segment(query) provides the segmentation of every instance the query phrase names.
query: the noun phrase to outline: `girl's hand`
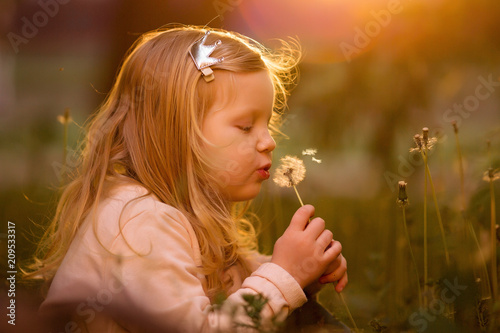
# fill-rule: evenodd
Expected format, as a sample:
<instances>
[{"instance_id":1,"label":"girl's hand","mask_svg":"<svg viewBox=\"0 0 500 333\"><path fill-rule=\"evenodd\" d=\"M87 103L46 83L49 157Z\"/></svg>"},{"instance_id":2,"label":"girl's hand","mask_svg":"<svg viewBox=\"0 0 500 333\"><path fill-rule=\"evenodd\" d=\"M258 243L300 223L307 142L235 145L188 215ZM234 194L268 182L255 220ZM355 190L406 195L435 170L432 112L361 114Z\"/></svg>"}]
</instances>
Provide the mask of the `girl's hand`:
<instances>
[{"instance_id":1,"label":"girl's hand","mask_svg":"<svg viewBox=\"0 0 500 333\"><path fill-rule=\"evenodd\" d=\"M328 266L324 273L319 279L319 283L323 284L330 283L338 281L335 287L336 291L340 292L344 289L347 284L348 280L347 271L347 266L346 259L340 253L337 258Z\"/></svg>"},{"instance_id":2,"label":"girl's hand","mask_svg":"<svg viewBox=\"0 0 500 333\"><path fill-rule=\"evenodd\" d=\"M293 217L289 226L281 237L276 241L271 262L280 266L293 276L302 288L303 288L315 281L327 272L327 268L339 258L342 248L341 244L337 241L333 241L333 233L325 228L325 221L320 218L316 218L309 222L309 220L314 214L314 207L310 205L305 205L297 210ZM328 282L331 278L329 275L325 278ZM348 281L346 276L344 285ZM339 267L342 267L341 261Z\"/></svg>"}]
</instances>

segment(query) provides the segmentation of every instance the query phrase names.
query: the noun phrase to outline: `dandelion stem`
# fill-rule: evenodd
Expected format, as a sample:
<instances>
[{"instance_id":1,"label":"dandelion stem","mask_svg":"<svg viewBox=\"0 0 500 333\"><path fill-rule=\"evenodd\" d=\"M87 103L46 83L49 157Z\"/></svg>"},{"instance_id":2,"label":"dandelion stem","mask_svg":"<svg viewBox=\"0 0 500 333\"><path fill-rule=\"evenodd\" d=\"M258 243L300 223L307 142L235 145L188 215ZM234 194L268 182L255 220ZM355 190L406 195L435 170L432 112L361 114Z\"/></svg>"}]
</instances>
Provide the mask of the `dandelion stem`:
<instances>
[{"instance_id":1,"label":"dandelion stem","mask_svg":"<svg viewBox=\"0 0 500 333\"><path fill-rule=\"evenodd\" d=\"M346 302L341 292L338 293L338 294L345 308L348 315L349 319L351 322L356 332L359 332L359 330L350 312Z\"/></svg>"},{"instance_id":2,"label":"dandelion stem","mask_svg":"<svg viewBox=\"0 0 500 333\"><path fill-rule=\"evenodd\" d=\"M454 122L453 125L454 129L454 133L456 145L458 161L459 166L460 186L460 191L461 195L460 196L461 208L462 212L464 212L466 207L465 196L464 175L464 171L462 157L461 149L459 139L458 132L458 128L456 122Z\"/></svg>"},{"instance_id":3,"label":"dandelion stem","mask_svg":"<svg viewBox=\"0 0 500 333\"><path fill-rule=\"evenodd\" d=\"M495 195L493 181L494 180L490 179L490 190L491 222L491 271L492 293L492 299L494 303L497 296L498 291L497 270L497 258L496 251L497 253L496 246L496 218Z\"/></svg>"},{"instance_id":4,"label":"dandelion stem","mask_svg":"<svg viewBox=\"0 0 500 333\"><path fill-rule=\"evenodd\" d=\"M464 241L467 236L465 235L469 233L477 249L480 259L482 274L479 272L479 276L483 275L486 283L486 289L489 294L491 289L486 262L476 234L474 228L472 224L466 215L465 180L464 173L463 160L460 143L459 136L458 125L454 121L453 125L456 145L459 169L460 183L460 193L461 191L460 200L461 206L460 208L462 217L464 221ZM478 274L476 273L476 269L473 269L474 276L477 282L478 278ZM479 281L483 281L480 278ZM489 296L483 296L487 298Z\"/></svg>"},{"instance_id":5,"label":"dandelion stem","mask_svg":"<svg viewBox=\"0 0 500 333\"><path fill-rule=\"evenodd\" d=\"M491 144L488 140L488 156L490 164L490 167L488 171L490 190L490 204L491 210L490 217L491 221L490 225L490 229L491 263L491 279L492 297L493 305L497 297L498 289L497 271L497 267L496 232L496 213L494 185L493 183L495 175L492 167L491 148Z\"/></svg>"},{"instance_id":6,"label":"dandelion stem","mask_svg":"<svg viewBox=\"0 0 500 333\"><path fill-rule=\"evenodd\" d=\"M60 186L62 186L64 181L64 174L67 170L66 171L67 166L68 138L68 131L70 116L70 112L69 108L65 108L64 114L62 118L63 130L63 160L60 177Z\"/></svg>"},{"instance_id":7,"label":"dandelion stem","mask_svg":"<svg viewBox=\"0 0 500 333\"><path fill-rule=\"evenodd\" d=\"M422 297L420 289L419 276L418 270L415 258L412 249L409 235L407 227L406 216L406 207L403 206L402 209L403 216L403 220L405 235L407 240L410 253L411 257L414 267L417 280L418 288L417 287L419 299L419 305L421 309L422 305Z\"/></svg>"},{"instance_id":8,"label":"dandelion stem","mask_svg":"<svg viewBox=\"0 0 500 333\"><path fill-rule=\"evenodd\" d=\"M444 228L439 208L437 200L437 198L434 186L428 165L428 163L425 163L425 165L427 176L428 181L429 179L429 184L431 188L432 193L439 225L441 233L441 235L444 247L446 260L448 266L450 265L450 261L448 248L447 246Z\"/></svg>"},{"instance_id":9,"label":"dandelion stem","mask_svg":"<svg viewBox=\"0 0 500 333\"><path fill-rule=\"evenodd\" d=\"M67 145L68 129L68 125L66 122L63 127L64 128L63 135L63 146L64 144L63 151L63 170L65 170L67 157Z\"/></svg>"},{"instance_id":10,"label":"dandelion stem","mask_svg":"<svg viewBox=\"0 0 500 333\"><path fill-rule=\"evenodd\" d=\"M299 194L298 190L297 190L295 185L293 185L293 187L300 203L302 208L303 205L304 207L304 204Z\"/></svg>"},{"instance_id":11,"label":"dandelion stem","mask_svg":"<svg viewBox=\"0 0 500 333\"><path fill-rule=\"evenodd\" d=\"M423 234L424 240L424 304L427 305L427 300L428 294L427 296L428 282L428 264L427 229L427 192L428 174L429 173L425 172L424 193L424 229ZM425 167L427 170L427 152L426 150L422 152L422 156L424 160Z\"/></svg>"},{"instance_id":12,"label":"dandelion stem","mask_svg":"<svg viewBox=\"0 0 500 333\"><path fill-rule=\"evenodd\" d=\"M488 292L489 294L491 291L491 284L488 273L487 268L486 261L483 254L477 237L472 224L467 219L467 223L469 231L472 236L476 246L478 248L478 252L481 259L483 274L486 280L486 284ZM485 298L489 298L489 295L486 295Z\"/></svg>"}]
</instances>

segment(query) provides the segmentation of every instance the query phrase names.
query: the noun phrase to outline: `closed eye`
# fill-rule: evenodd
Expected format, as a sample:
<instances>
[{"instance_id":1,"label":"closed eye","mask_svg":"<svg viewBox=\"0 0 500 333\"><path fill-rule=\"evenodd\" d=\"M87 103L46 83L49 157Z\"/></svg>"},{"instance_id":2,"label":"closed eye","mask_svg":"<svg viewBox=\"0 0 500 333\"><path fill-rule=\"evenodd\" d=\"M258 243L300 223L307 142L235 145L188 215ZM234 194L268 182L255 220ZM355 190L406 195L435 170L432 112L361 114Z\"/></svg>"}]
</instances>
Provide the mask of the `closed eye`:
<instances>
[{"instance_id":1,"label":"closed eye","mask_svg":"<svg viewBox=\"0 0 500 333\"><path fill-rule=\"evenodd\" d=\"M252 127L253 126L239 126L239 127L243 132L247 133L251 131Z\"/></svg>"}]
</instances>

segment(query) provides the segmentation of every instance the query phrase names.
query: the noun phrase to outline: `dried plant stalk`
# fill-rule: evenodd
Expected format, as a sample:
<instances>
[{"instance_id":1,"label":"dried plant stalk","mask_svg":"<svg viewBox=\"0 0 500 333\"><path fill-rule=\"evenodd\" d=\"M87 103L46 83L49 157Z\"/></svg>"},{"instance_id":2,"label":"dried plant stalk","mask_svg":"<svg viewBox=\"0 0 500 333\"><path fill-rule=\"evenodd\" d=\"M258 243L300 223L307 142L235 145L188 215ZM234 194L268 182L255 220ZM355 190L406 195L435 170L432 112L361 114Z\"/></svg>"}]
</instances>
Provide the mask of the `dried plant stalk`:
<instances>
[{"instance_id":1,"label":"dried plant stalk","mask_svg":"<svg viewBox=\"0 0 500 333\"><path fill-rule=\"evenodd\" d=\"M60 186L64 185L63 184L64 174L65 173L67 168L68 136L68 129L70 122L71 124L72 119L70 115L70 109L66 108L63 115L59 115L58 114L57 119L63 126L63 160L60 177Z\"/></svg>"},{"instance_id":2,"label":"dried plant stalk","mask_svg":"<svg viewBox=\"0 0 500 333\"><path fill-rule=\"evenodd\" d=\"M498 295L497 265L496 234L496 213L494 184L493 182L498 178L496 174L499 171L492 168L491 145L490 140L487 143L489 162L490 160L490 167L488 170L488 180L490 188L490 233L491 273L492 300L494 304Z\"/></svg>"},{"instance_id":3,"label":"dried plant stalk","mask_svg":"<svg viewBox=\"0 0 500 333\"><path fill-rule=\"evenodd\" d=\"M492 178L494 177L490 176L490 182L489 180L490 190L490 205L491 209L490 220L491 218L490 228L491 264L491 273L492 295L492 299L494 303L496 299L498 294L497 268L497 264L496 235L496 218L495 195L494 186ZM490 173L492 173L492 169L490 167Z\"/></svg>"},{"instance_id":4,"label":"dried plant stalk","mask_svg":"<svg viewBox=\"0 0 500 333\"><path fill-rule=\"evenodd\" d=\"M427 226L428 228L427 221L427 191L428 177L428 173L425 171L424 194L424 229L423 233L424 241L424 303L426 307L428 304L428 248L428 233ZM427 155L426 149L424 146L424 150L421 150L421 153L424 160L425 169L427 171Z\"/></svg>"},{"instance_id":5,"label":"dried plant stalk","mask_svg":"<svg viewBox=\"0 0 500 333\"><path fill-rule=\"evenodd\" d=\"M425 163L425 166L428 177L429 183L433 197L433 199L435 206L437 216L441 234L442 241L444 246L445 254L446 261L448 266L450 265L450 258L445 235L444 228L440 212L436 194L434 186L430 172L430 170L427 163ZM427 162L427 158L426 161Z\"/></svg>"},{"instance_id":6,"label":"dried plant stalk","mask_svg":"<svg viewBox=\"0 0 500 333\"><path fill-rule=\"evenodd\" d=\"M463 229L465 238L467 233L470 234L480 258L481 273L477 274L475 266L472 270L476 281L485 281L486 285L485 288L480 289L487 294L482 296L484 300L490 297L491 289L490 279L489 279L486 261L473 226L469 219L467 218L466 213L465 183L463 163L458 127L456 122L452 123L454 131L459 169L460 183L460 202L461 206L460 209L464 224ZM479 278L481 274L485 278L483 279Z\"/></svg>"},{"instance_id":7,"label":"dried plant stalk","mask_svg":"<svg viewBox=\"0 0 500 333\"><path fill-rule=\"evenodd\" d=\"M415 134L414 139L417 147L410 149L410 152L416 151L420 152L424 162L424 171L425 175L424 188L424 198L423 202L424 208L424 254L424 302L427 307L428 285L428 226L427 203L427 198L428 184L430 185L432 193L439 225L445 253L446 262L449 267L450 263L449 253L446 241L445 233L434 186L428 165L428 153L438 141L436 137L429 138L429 129L425 126L422 130L422 135Z\"/></svg>"},{"instance_id":8,"label":"dried plant stalk","mask_svg":"<svg viewBox=\"0 0 500 333\"><path fill-rule=\"evenodd\" d=\"M400 181L398 184L399 192L397 202L402 209L403 222L404 226L404 230L408 245L410 253L416 276L417 282L418 287L417 288L419 300L419 305L421 309L423 304L422 301L422 296L420 288L420 280L419 276L418 269L411 245L411 243L407 226L406 217L406 207L408 206L409 202L406 191L406 182Z\"/></svg>"}]
</instances>

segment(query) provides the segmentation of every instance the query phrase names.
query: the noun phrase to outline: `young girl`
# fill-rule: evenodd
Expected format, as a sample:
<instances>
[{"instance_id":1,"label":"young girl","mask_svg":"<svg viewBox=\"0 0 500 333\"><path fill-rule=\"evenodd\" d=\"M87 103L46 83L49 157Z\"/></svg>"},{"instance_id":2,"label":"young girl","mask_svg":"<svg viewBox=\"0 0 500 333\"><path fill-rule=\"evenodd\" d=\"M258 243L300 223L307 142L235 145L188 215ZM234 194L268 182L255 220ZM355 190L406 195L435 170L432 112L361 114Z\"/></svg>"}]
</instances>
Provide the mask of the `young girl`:
<instances>
[{"instance_id":1,"label":"young girl","mask_svg":"<svg viewBox=\"0 0 500 333\"><path fill-rule=\"evenodd\" d=\"M347 283L346 262L342 256L340 243L333 240L322 219L313 217L314 207L305 206L297 210L284 234L275 244L272 258L257 254L254 228L243 216L249 201L259 194L262 183L270 177L271 153L276 146L270 132L277 130L280 114L286 103L287 89L293 81L292 71L297 62L292 47L274 55L256 42L236 33L192 27L179 27L144 34L135 44L125 59L111 92L90 125L80 167L63 193L54 219L41 244L39 255L28 277L44 279L50 286L40 313L52 316L64 332L193 332L234 331L257 327L271 328L307 301L303 288L337 281L336 290L341 291ZM258 315L247 315L248 305L266 302Z\"/></svg>"}]
</instances>

